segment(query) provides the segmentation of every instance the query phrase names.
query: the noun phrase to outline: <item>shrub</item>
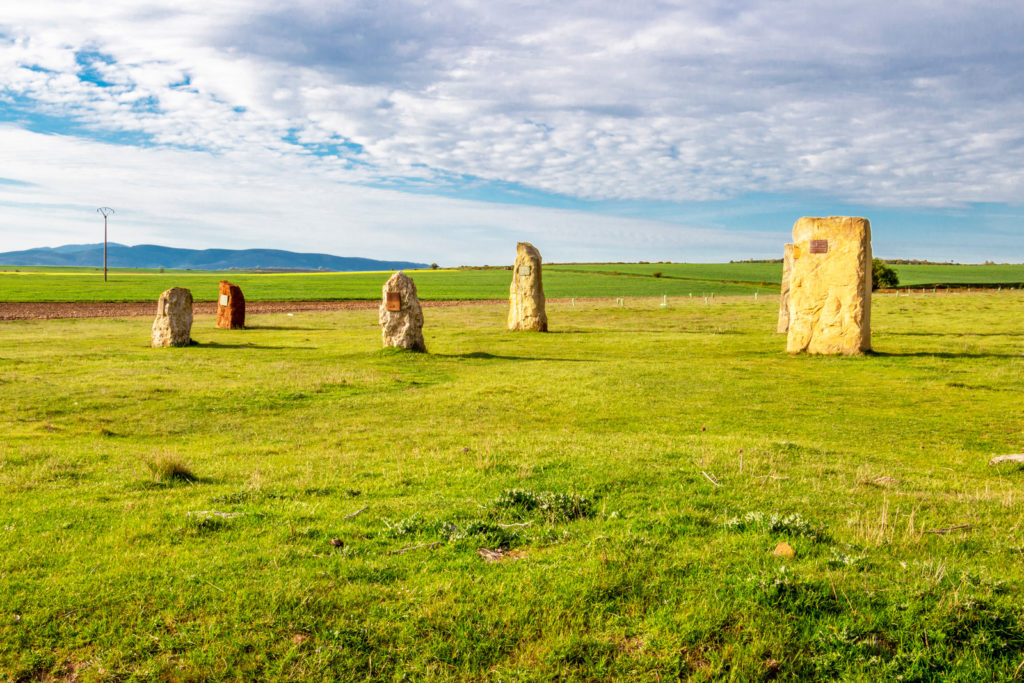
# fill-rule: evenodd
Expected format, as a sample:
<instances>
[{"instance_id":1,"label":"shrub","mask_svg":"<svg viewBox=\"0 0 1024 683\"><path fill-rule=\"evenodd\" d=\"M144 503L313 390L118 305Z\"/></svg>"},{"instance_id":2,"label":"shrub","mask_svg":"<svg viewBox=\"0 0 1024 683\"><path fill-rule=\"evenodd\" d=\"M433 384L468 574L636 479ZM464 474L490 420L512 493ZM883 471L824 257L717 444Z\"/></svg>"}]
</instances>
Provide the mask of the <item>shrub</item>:
<instances>
[{"instance_id":1,"label":"shrub","mask_svg":"<svg viewBox=\"0 0 1024 683\"><path fill-rule=\"evenodd\" d=\"M177 482L190 483L198 481L198 477L191 470L186 463L173 454L161 452L146 460L146 464L155 479L160 482L171 483Z\"/></svg>"},{"instance_id":2,"label":"shrub","mask_svg":"<svg viewBox=\"0 0 1024 683\"><path fill-rule=\"evenodd\" d=\"M880 288L896 288L899 284L899 279L894 269L893 269L880 259L875 258L872 262L872 290L876 290Z\"/></svg>"},{"instance_id":3,"label":"shrub","mask_svg":"<svg viewBox=\"0 0 1024 683\"><path fill-rule=\"evenodd\" d=\"M661 272L663 271L655 271L651 274L656 278L661 278L663 273Z\"/></svg>"}]
</instances>

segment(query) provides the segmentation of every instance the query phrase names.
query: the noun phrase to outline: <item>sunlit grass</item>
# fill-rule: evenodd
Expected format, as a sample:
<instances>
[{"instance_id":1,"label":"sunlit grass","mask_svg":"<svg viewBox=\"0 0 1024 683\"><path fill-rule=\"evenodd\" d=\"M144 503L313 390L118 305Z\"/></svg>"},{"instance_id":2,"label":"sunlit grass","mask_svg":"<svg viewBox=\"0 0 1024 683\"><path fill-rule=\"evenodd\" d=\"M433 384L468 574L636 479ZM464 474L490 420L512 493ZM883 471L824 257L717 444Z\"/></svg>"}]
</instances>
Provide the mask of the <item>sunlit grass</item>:
<instances>
[{"instance_id":1,"label":"sunlit grass","mask_svg":"<svg viewBox=\"0 0 1024 683\"><path fill-rule=\"evenodd\" d=\"M874 354L856 358L788 357L774 328L777 297L676 298L551 304L549 335L504 332L504 305L426 310L427 354L383 352L375 310L252 317L247 331L218 330L210 316L197 316L191 348L149 349L149 320L12 321L0 326L0 669L8 678L277 679L640 679L699 678L1010 679L1024 657L1022 467L986 465L991 455L1024 451L1024 295L1006 293L874 297ZM782 540L796 549L791 561L771 555Z\"/></svg>"}]
</instances>

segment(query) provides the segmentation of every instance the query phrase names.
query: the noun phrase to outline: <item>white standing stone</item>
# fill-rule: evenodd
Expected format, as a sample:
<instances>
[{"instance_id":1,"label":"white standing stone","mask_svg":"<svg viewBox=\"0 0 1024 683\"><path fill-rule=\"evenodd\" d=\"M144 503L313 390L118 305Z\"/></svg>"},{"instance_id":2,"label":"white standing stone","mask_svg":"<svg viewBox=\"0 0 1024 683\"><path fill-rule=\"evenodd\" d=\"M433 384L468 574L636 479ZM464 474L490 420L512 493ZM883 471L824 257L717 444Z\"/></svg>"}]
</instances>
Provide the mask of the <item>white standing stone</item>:
<instances>
[{"instance_id":1,"label":"white standing stone","mask_svg":"<svg viewBox=\"0 0 1024 683\"><path fill-rule=\"evenodd\" d=\"M424 320L414 281L399 270L383 285L382 300L379 311L379 320L381 327L384 347L397 347L421 352L426 351L422 330Z\"/></svg>"},{"instance_id":2,"label":"white standing stone","mask_svg":"<svg viewBox=\"0 0 1024 683\"><path fill-rule=\"evenodd\" d=\"M189 289L174 287L163 292L159 298L156 318L152 326L151 347L186 346L191 344L190 332L193 320L193 298Z\"/></svg>"}]
</instances>

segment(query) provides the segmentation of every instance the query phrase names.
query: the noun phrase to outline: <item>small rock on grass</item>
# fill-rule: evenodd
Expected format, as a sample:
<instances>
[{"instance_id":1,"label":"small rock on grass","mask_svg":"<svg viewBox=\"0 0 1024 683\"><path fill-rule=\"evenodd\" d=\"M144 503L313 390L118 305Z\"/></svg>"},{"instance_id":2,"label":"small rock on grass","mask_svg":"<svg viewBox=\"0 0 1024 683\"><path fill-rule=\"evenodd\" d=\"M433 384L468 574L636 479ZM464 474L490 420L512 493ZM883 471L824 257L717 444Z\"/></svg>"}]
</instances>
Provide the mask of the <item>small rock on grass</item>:
<instances>
[{"instance_id":1,"label":"small rock on grass","mask_svg":"<svg viewBox=\"0 0 1024 683\"><path fill-rule=\"evenodd\" d=\"M795 551L792 546L785 542L780 542L774 550L772 554L777 557L783 557L781 558L791 559L795 557Z\"/></svg>"},{"instance_id":2,"label":"small rock on grass","mask_svg":"<svg viewBox=\"0 0 1024 683\"><path fill-rule=\"evenodd\" d=\"M341 539L337 538L333 538L330 540L330 544L334 547L341 547L345 544L344 543Z\"/></svg>"}]
</instances>

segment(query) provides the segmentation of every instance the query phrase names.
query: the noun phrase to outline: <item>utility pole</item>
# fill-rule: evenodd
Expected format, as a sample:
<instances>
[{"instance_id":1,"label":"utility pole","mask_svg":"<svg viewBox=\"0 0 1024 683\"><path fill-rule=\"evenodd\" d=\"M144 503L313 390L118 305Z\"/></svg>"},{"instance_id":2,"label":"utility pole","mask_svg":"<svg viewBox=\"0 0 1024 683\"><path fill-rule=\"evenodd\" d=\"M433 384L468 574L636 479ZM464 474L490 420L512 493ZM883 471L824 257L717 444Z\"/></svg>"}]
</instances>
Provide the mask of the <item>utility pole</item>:
<instances>
[{"instance_id":1,"label":"utility pole","mask_svg":"<svg viewBox=\"0 0 1024 683\"><path fill-rule=\"evenodd\" d=\"M104 282L107 282L107 220L108 216L114 214L115 212L111 207L102 207L97 209L97 212L101 214L104 218Z\"/></svg>"}]
</instances>

